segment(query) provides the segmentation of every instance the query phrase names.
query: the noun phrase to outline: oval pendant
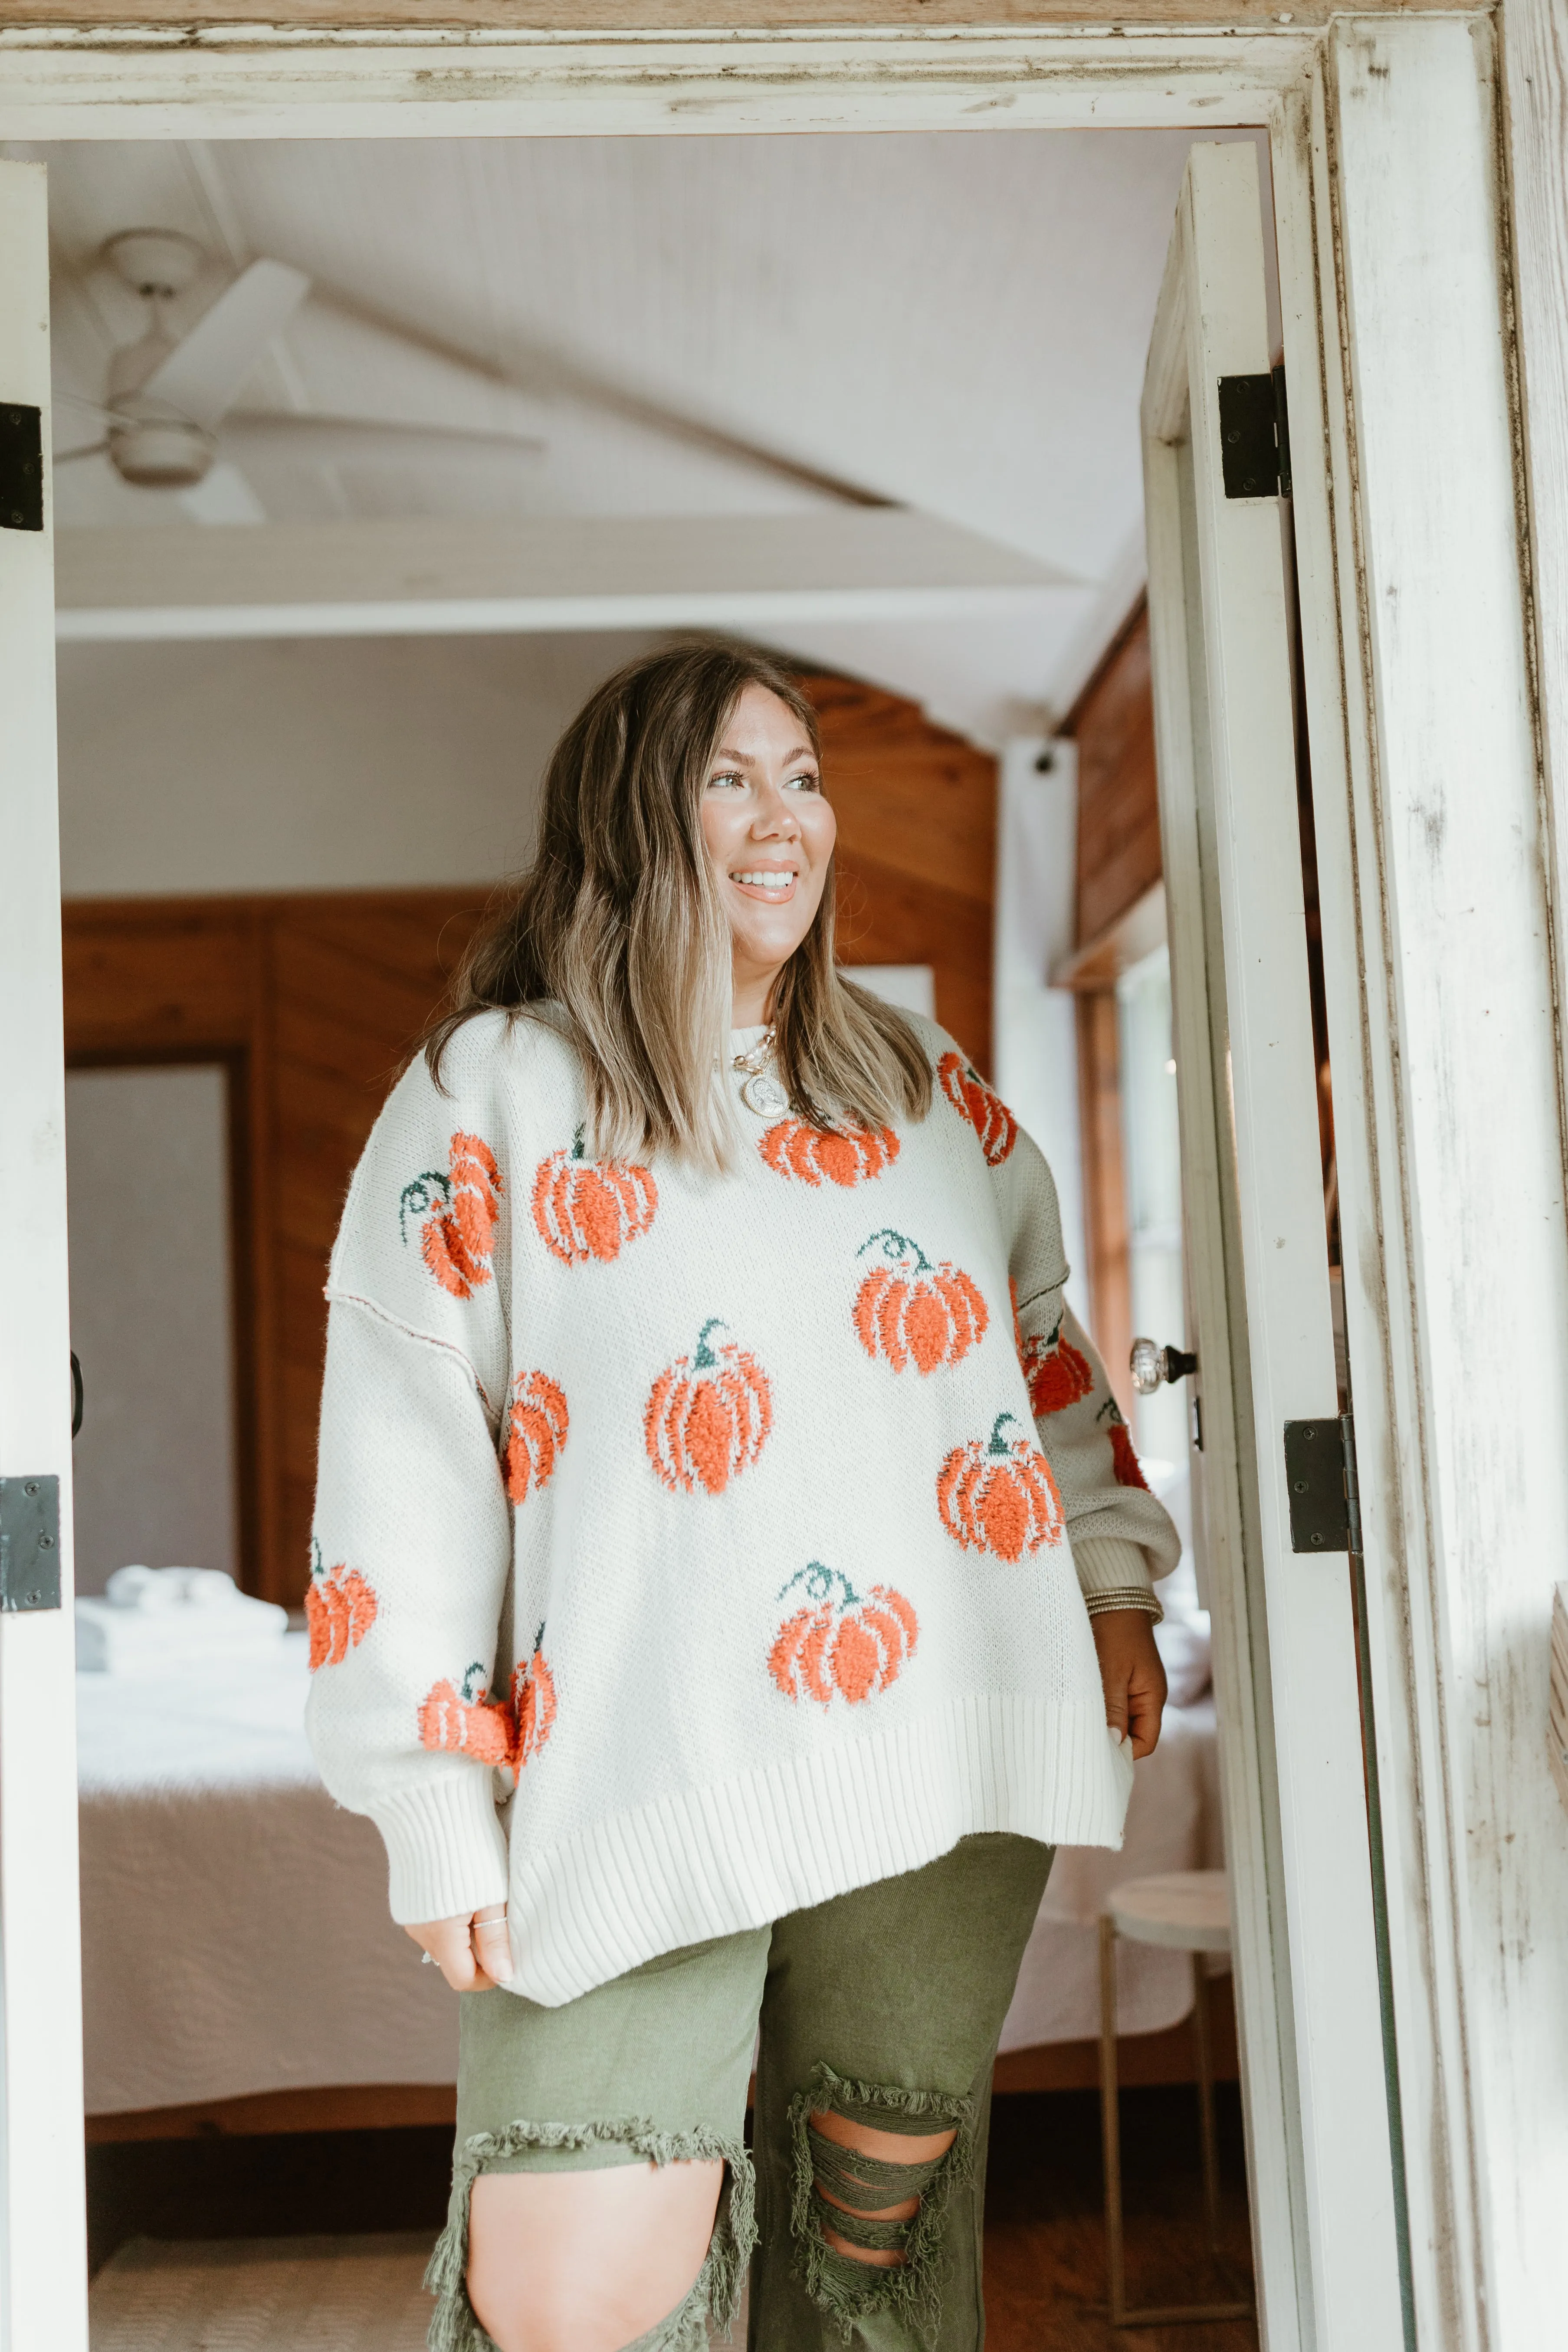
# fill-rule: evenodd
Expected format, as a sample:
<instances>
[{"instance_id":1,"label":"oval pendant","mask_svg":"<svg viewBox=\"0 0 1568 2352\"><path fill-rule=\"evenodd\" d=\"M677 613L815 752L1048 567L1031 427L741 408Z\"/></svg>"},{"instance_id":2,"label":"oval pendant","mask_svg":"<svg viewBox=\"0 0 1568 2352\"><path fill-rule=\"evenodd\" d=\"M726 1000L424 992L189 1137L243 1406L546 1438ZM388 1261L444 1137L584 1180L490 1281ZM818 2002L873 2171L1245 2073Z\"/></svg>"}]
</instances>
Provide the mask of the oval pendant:
<instances>
[{"instance_id":1,"label":"oval pendant","mask_svg":"<svg viewBox=\"0 0 1568 2352\"><path fill-rule=\"evenodd\" d=\"M753 1113L762 1118L776 1117L788 1109L788 1099L772 1075L763 1072L748 1076L741 1087L742 1099Z\"/></svg>"}]
</instances>

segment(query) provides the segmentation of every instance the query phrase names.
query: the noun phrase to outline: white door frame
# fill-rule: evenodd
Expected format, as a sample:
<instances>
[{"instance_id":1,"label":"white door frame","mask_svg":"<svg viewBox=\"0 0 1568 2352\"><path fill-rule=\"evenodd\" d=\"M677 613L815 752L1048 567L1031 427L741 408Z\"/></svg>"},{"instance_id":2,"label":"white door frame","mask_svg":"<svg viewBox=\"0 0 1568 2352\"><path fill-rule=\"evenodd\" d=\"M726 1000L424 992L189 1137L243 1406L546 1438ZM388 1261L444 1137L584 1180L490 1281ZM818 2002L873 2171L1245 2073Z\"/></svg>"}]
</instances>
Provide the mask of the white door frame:
<instances>
[{"instance_id":1,"label":"white door frame","mask_svg":"<svg viewBox=\"0 0 1568 2352\"><path fill-rule=\"evenodd\" d=\"M58 2341L74 2352L86 2342L86 2263L75 1738L74 1627L71 1613L70 1408L61 953L56 772L49 407L48 274L45 173L39 165L0 162L0 399L41 411L45 527L0 530L0 1197L11 1206L0 1222L0 1475L22 1484L58 1479L62 1607L0 1613L0 2347L8 2352Z\"/></svg>"},{"instance_id":2,"label":"white door frame","mask_svg":"<svg viewBox=\"0 0 1568 2352\"><path fill-rule=\"evenodd\" d=\"M1259 2299L1268 2343L1397 2346L1405 2336L1349 1560L1295 1554L1280 1433L1287 1420L1336 1424L1338 1408L1299 815L1289 575L1278 499L1227 497L1223 481L1219 381L1269 375L1271 351L1258 159L1252 144L1197 142L1190 151L1149 352L1142 406L1151 643L1182 1137L1184 1216L1202 1448L1193 1454L1194 1507L1215 1624L1215 1672Z\"/></svg>"},{"instance_id":3,"label":"white door frame","mask_svg":"<svg viewBox=\"0 0 1568 2352\"><path fill-rule=\"evenodd\" d=\"M1568 2301L1568 1830L1545 1769L1546 1613L1568 1523L1568 1267L1557 978L1563 840L1543 771L1555 737L1557 781L1568 792L1568 713L1556 682L1539 698L1536 604L1561 614L1568 548L1518 530L1527 496L1555 520L1568 467L1568 400L1555 366L1561 167L1537 82L1556 51L1539 0L1507 0L1512 160L1526 205L1517 298L1493 25L1485 16L1370 16L1264 31L924 29L589 36L189 28L0 31L0 138L554 135L1025 128L1263 123L1270 139L1294 449L1295 500L1371 1616L1371 1676L1388 1824L1388 1889L1419 2337L1424 2352L1499 2352L1552 2337ZM0 986L20 950L16 926L0 928ZM1318 2315L1301 2306L1300 2341L1327 2348Z\"/></svg>"}]
</instances>

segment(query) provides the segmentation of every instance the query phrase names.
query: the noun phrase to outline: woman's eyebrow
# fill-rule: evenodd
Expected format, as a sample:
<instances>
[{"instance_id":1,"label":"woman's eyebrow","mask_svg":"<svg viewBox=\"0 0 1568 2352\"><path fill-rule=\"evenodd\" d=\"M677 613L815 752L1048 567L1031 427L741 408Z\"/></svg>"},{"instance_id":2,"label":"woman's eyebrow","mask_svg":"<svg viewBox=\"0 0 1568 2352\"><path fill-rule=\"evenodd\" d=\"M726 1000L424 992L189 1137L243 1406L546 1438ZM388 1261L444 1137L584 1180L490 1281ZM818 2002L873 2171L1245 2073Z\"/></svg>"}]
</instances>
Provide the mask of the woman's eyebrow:
<instances>
[{"instance_id":1,"label":"woman's eyebrow","mask_svg":"<svg viewBox=\"0 0 1568 2352\"><path fill-rule=\"evenodd\" d=\"M748 767L758 764L757 757L722 746L714 755L711 764L715 768L725 762ZM790 767L802 760L808 760L817 765L817 756L809 745L803 744L793 749L779 764Z\"/></svg>"}]
</instances>

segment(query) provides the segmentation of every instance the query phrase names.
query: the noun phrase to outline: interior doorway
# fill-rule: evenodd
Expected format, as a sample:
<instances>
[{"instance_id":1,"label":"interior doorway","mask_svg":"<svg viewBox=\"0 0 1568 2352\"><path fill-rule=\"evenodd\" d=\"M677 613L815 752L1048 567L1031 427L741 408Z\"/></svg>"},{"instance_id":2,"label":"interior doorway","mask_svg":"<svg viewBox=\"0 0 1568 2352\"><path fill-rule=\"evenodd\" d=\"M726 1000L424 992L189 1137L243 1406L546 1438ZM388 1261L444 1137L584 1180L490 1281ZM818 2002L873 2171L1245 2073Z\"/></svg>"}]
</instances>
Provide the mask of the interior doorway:
<instances>
[{"instance_id":1,"label":"interior doorway","mask_svg":"<svg viewBox=\"0 0 1568 2352\"><path fill-rule=\"evenodd\" d=\"M1290 2260L1286 2267L1295 2267L1295 2238L1290 2243ZM1295 2291L1290 2291L1290 2303L1300 2308L1300 2299L1295 2294ZM1208 950L1213 951L1213 938L1208 942ZM1299 2222L1295 2227L1305 2227L1305 2222ZM1286 2128L1289 2128L1289 2119L1286 2119Z\"/></svg>"}]
</instances>

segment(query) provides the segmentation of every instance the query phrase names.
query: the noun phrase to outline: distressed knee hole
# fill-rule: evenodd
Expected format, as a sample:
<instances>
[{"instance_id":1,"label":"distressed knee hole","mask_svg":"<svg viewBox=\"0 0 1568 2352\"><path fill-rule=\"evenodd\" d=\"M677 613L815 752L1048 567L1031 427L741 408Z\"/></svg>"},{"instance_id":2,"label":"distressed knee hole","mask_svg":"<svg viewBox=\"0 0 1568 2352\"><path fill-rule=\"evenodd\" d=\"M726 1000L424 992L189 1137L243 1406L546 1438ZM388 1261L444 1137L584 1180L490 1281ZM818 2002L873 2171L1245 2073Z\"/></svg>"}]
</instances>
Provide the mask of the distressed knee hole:
<instances>
[{"instance_id":1,"label":"distressed knee hole","mask_svg":"<svg viewBox=\"0 0 1568 2352\"><path fill-rule=\"evenodd\" d=\"M949 2193L969 2172L973 2158L973 2104L967 2098L847 2082L822 2064L791 2106L795 2145L794 2227L802 2274L812 2298L847 2326L879 2305L898 2305L921 2334L933 2329L939 2314L944 2213Z\"/></svg>"},{"instance_id":2,"label":"distressed knee hole","mask_svg":"<svg viewBox=\"0 0 1568 2352\"><path fill-rule=\"evenodd\" d=\"M657 2167L689 2161L720 2161L726 2167L707 2255L689 2295L658 2326L638 2340L631 2352L705 2352L711 2325L727 2334L738 2309L744 2276L756 2239L753 2168L747 2148L709 2131L666 2132L639 2118L580 2125L515 2123L500 2133L478 2135L457 2150L447 2223L431 2258L424 2281L437 2304L427 2341L431 2352L493 2352L492 2339L480 2324L468 2295L470 2200L474 2179L488 2170L519 2168L507 2161L537 2150L588 2150L611 2145Z\"/></svg>"},{"instance_id":3,"label":"distressed knee hole","mask_svg":"<svg viewBox=\"0 0 1568 2352\"><path fill-rule=\"evenodd\" d=\"M816 2194L822 2210L817 2218L825 2239L837 2253L871 2267L892 2268L907 2265L910 2225L919 2216L921 2197L937 2176L957 2137L957 2128L904 2136L876 2128L826 2109L811 2113L807 2125Z\"/></svg>"}]
</instances>

